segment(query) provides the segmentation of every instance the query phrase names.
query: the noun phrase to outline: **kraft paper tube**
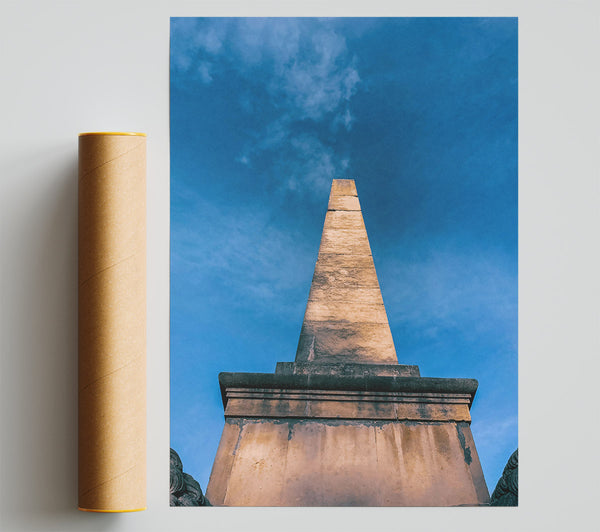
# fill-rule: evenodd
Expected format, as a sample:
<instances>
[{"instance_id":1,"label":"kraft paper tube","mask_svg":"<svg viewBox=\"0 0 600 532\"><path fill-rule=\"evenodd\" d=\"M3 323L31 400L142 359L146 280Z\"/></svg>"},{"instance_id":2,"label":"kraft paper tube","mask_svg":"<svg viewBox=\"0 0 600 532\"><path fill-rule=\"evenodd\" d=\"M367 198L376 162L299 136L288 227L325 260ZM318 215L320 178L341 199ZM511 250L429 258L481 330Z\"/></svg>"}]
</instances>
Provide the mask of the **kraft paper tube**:
<instances>
[{"instance_id":1,"label":"kraft paper tube","mask_svg":"<svg viewBox=\"0 0 600 532\"><path fill-rule=\"evenodd\" d=\"M88 511L119 512L143 510L146 505L146 182L146 137L139 133L84 133L79 136L79 417L79 509Z\"/></svg>"}]
</instances>

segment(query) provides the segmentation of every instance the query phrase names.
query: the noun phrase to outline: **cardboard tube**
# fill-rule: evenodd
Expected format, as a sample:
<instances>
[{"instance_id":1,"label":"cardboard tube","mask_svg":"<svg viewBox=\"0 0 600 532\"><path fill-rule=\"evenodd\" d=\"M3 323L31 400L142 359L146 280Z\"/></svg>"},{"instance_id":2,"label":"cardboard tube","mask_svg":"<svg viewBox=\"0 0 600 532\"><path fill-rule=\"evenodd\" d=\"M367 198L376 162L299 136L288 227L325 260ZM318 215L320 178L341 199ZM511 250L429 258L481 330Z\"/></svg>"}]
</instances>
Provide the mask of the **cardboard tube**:
<instances>
[{"instance_id":1,"label":"cardboard tube","mask_svg":"<svg viewBox=\"0 0 600 532\"><path fill-rule=\"evenodd\" d=\"M146 135L138 133L84 133L79 136L79 371L79 472L78 506L81 511L120 512L144 510L146 505L146 182Z\"/></svg>"}]
</instances>

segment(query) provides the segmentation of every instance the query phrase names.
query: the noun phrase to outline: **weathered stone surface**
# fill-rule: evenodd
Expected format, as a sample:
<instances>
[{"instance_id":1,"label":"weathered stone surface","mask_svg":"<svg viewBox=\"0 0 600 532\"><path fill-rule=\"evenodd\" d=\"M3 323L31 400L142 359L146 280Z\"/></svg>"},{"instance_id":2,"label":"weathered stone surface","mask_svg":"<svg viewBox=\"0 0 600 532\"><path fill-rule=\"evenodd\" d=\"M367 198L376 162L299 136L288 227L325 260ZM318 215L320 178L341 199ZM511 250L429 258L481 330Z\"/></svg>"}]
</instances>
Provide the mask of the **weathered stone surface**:
<instances>
[{"instance_id":1,"label":"weathered stone surface","mask_svg":"<svg viewBox=\"0 0 600 532\"><path fill-rule=\"evenodd\" d=\"M334 363L359 363L390 364L397 363L397 357L388 323L372 323L350 324L346 322L334 322L312 321L305 320L301 331L296 358L296 362Z\"/></svg>"},{"instance_id":2,"label":"weathered stone surface","mask_svg":"<svg viewBox=\"0 0 600 532\"><path fill-rule=\"evenodd\" d=\"M348 289L371 288L379 290L379 286L376 274L374 268L366 268L358 266L359 262L358 258L354 257L354 264L344 264L349 261L343 259L350 256L336 255L328 257L320 257L319 262L317 263L313 277L312 287L321 289L327 291L329 288ZM365 257L371 264L372 262L371 257Z\"/></svg>"},{"instance_id":3,"label":"weathered stone surface","mask_svg":"<svg viewBox=\"0 0 600 532\"><path fill-rule=\"evenodd\" d=\"M324 227L335 229L365 230L364 222L361 211L328 211L326 215Z\"/></svg>"},{"instance_id":4,"label":"weathered stone surface","mask_svg":"<svg viewBox=\"0 0 600 532\"><path fill-rule=\"evenodd\" d=\"M183 468L181 460L178 454L172 449L170 449L170 506L211 506L207 498L203 496L201 488L198 482L190 475L183 472Z\"/></svg>"},{"instance_id":5,"label":"weathered stone surface","mask_svg":"<svg viewBox=\"0 0 600 532\"><path fill-rule=\"evenodd\" d=\"M470 427L470 423L463 422L457 424L457 433L466 464L469 466L473 483L479 504L487 504L490 498L487 486L480 463L478 455Z\"/></svg>"},{"instance_id":6,"label":"weathered stone surface","mask_svg":"<svg viewBox=\"0 0 600 532\"><path fill-rule=\"evenodd\" d=\"M420 377L418 366L399 365L353 180L334 180L295 361L277 364L276 373L221 373L219 377L226 422L206 493L214 505L249 506L451 506L488 504L489 496L470 430L470 408L478 385L474 379L440 379Z\"/></svg>"},{"instance_id":7,"label":"weathered stone surface","mask_svg":"<svg viewBox=\"0 0 600 532\"><path fill-rule=\"evenodd\" d=\"M360 211L361 209L358 197L352 196L330 196L328 206L328 210L333 210Z\"/></svg>"},{"instance_id":8,"label":"weathered stone surface","mask_svg":"<svg viewBox=\"0 0 600 532\"><path fill-rule=\"evenodd\" d=\"M339 302L344 303L355 303L371 305L383 305L383 301L380 290L376 288L323 288L317 285L313 285L308 300L317 302L322 301L332 304Z\"/></svg>"},{"instance_id":9,"label":"weathered stone surface","mask_svg":"<svg viewBox=\"0 0 600 532\"><path fill-rule=\"evenodd\" d=\"M296 362L314 362L397 363L397 357L375 270L368 239L353 180L334 180L331 189L329 209L326 215L319 252L296 356ZM335 203L338 199L344 203Z\"/></svg>"},{"instance_id":10,"label":"weathered stone surface","mask_svg":"<svg viewBox=\"0 0 600 532\"><path fill-rule=\"evenodd\" d=\"M490 504L492 506L518 506L518 449L516 449L509 459L503 471L502 476L498 482L494 491L491 497Z\"/></svg>"},{"instance_id":11,"label":"weathered stone surface","mask_svg":"<svg viewBox=\"0 0 600 532\"><path fill-rule=\"evenodd\" d=\"M415 365L383 364L369 364L335 363L331 364L321 363L283 362L278 362L276 366L276 374L296 375L323 375L362 378L368 376L420 377L419 367Z\"/></svg>"},{"instance_id":12,"label":"weathered stone surface","mask_svg":"<svg viewBox=\"0 0 600 532\"><path fill-rule=\"evenodd\" d=\"M354 180L350 179L333 179L332 183L331 191L330 196L357 196L357 192Z\"/></svg>"},{"instance_id":13,"label":"weathered stone surface","mask_svg":"<svg viewBox=\"0 0 600 532\"><path fill-rule=\"evenodd\" d=\"M347 322L349 326L357 328L364 323L375 323L388 324L386 312L383 304L367 304L360 302L355 302L351 304L343 301L332 301L326 299L319 301L309 300L305 313L305 320L319 322Z\"/></svg>"},{"instance_id":14,"label":"weathered stone surface","mask_svg":"<svg viewBox=\"0 0 600 532\"><path fill-rule=\"evenodd\" d=\"M328 229L326 228L323 233L319 251L320 254L338 254L361 255L371 255L371 250L365 230L349 229Z\"/></svg>"},{"instance_id":15,"label":"weathered stone surface","mask_svg":"<svg viewBox=\"0 0 600 532\"><path fill-rule=\"evenodd\" d=\"M281 494L285 480L286 456L289 430L285 424L274 423L266 431L259 423L248 423L240 426L240 435L235 447L228 450L234 457L231 472L231 476L225 493L214 493L215 500L223 500L223 505L234 506L282 506ZM208 494L213 494L210 480L211 490ZM212 477L216 473L213 468Z\"/></svg>"},{"instance_id":16,"label":"weathered stone surface","mask_svg":"<svg viewBox=\"0 0 600 532\"><path fill-rule=\"evenodd\" d=\"M300 374L250 373L237 373L223 372L218 375L224 407L227 405L227 388L260 389L301 390L324 390L378 392L400 392L422 394L434 393L439 394L467 394L470 398L470 406L479 384L475 379L455 378L408 377L400 376L354 375Z\"/></svg>"},{"instance_id":17,"label":"weathered stone surface","mask_svg":"<svg viewBox=\"0 0 600 532\"><path fill-rule=\"evenodd\" d=\"M458 421L470 422L469 408L476 384L467 380L458 383L456 379L428 379L417 377L387 377L359 375L309 374L221 374L222 391L226 417L255 418L305 418L341 419L431 421L439 422Z\"/></svg>"},{"instance_id":18,"label":"weathered stone surface","mask_svg":"<svg viewBox=\"0 0 600 532\"><path fill-rule=\"evenodd\" d=\"M235 452L237 444L241 437L241 428L239 424L231 423L225 423L222 435L213 465L213 473L216 469L219 473L216 475L211 474L206 492L206 498L212 501L211 504L217 506L221 506L225 504L224 498L230 481L232 468L235 458Z\"/></svg>"},{"instance_id":19,"label":"weathered stone surface","mask_svg":"<svg viewBox=\"0 0 600 532\"><path fill-rule=\"evenodd\" d=\"M287 394L280 392L277 397L255 393L252 397L232 390L225 412L226 417L262 418L299 418L310 419L314 418L360 420L393 420L438 422L455 421L471 422L467 400L463 399L462 404L435 400L437 398L430 398L431 402L417 400L413 397L404 397L392 394L376 396L347 394L343 395Z\"/></svg>"},{"instance_id":20,"label":"weathered stone surface","mask_svg":"<svg viewBox=\"0 0 600 532\"><path fill-rule=\"evenodd\" d=\"M214 504L264 506L436 506L479 505L487 502L486 492L477 492L476 486L483 477L474 449L469 446L469 438L460 438L461 431L469 430L466 423L404 423L380 421L279 420L228 418L225 425L238 426L240 437L228 450L234 459L230 472L224 471L216 461L211 475L208 494ZM218 491L216 486L228 485L227 491ZM218 480L223 476L230 478L228 484Z\"/></svg>"}]
</instances>

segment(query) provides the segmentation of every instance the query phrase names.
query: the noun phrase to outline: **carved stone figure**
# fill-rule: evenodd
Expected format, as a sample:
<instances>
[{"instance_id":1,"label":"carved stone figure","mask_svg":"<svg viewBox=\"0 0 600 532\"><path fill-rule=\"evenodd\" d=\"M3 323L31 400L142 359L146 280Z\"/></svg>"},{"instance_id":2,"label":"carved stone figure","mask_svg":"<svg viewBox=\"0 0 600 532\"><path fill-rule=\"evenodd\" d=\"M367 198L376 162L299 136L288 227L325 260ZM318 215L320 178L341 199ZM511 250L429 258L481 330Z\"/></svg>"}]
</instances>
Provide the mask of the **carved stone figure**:
<instances>
[{"instance_id":1,"label":"carved stone figure","mask_svg":"<svg viewBox=\"0 0 600 532\"><path fill-rule=\"evenodd\" d=\"M170 449L170 506L211 506L208 500L203 495L200 485L191 475L183 472L182 462L178 454L172 449Z\"/></svg>"},{"instance_id":2,"label":"carved stone figure","mask_svg":"<svg viewBox=\"0 0 600 532\"><path fill-rule=\"evenodd\" d=\"M503 473L491 497L490 504L492 506L518 506L518 448L510 457L503 471Z\"/></svg>"}]
</instances>

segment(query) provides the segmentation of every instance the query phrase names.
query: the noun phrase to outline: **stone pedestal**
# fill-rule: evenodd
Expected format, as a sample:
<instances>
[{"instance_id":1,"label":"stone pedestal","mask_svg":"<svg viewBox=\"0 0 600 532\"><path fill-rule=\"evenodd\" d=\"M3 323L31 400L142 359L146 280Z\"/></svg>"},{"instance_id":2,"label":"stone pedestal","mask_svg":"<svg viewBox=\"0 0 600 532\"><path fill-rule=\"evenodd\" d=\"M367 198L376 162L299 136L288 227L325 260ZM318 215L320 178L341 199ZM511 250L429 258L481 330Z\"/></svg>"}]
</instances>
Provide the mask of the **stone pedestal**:
<instances>
[{"instance_id":1,"label":"stone pedestal","mask_svg":"<svg viewBox=\"0 0 600 532\"><path fill-rule=\"evenodd\" d=\"M242 506L438 506L475 505L488 502L489 496L471 433L469 408L477 387L476 381L469 379L443 379L401 376L381 376L360 374L359 368L346 367L340 374L324 373L284 373L266 374L222 373L219 378L223 395L226 423L207 490L207 497L213 505ZM392 372L382 366L383 373Z\"/></svg>"}]
</instances>

